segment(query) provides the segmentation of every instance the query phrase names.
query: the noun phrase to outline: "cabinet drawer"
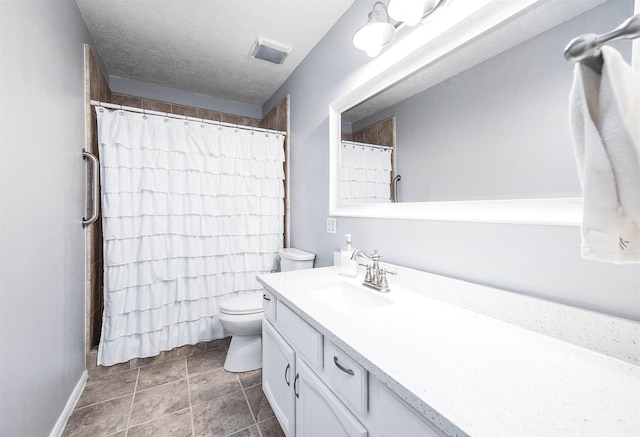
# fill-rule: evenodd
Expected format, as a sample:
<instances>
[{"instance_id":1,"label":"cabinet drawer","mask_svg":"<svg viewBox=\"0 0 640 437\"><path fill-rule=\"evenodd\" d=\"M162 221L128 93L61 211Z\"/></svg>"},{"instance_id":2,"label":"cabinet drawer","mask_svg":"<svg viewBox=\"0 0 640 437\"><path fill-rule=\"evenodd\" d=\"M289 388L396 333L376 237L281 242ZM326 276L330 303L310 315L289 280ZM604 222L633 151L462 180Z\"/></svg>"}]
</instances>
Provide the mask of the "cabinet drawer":
<instances>
[{"instance_id":1,"label":"cabinet drawer","mask_svg":"<svg viewBox=\"0 0 640 437\"><path fill-rule=\"evenodd\" d=\"M368 372L350 357L329 341L325 341L324 351L324 365L323 378L327 384L338 396L342 400L355 412L364 417L367 410L367 376Z\"/></svg>"},{"instance_id":2,"label":"cabinet drawer","mask_svg":"<svg viewBox=\"0 0 640 437\"><path fill-rule=\"evenodd\" d=\"M265 318L275 324L276 318L276 307L277 298L272 294L266 290L263 290L263 306Z\"/></svg>"},{"instance_id":3,"label":"cabinet drawer","mask_svg":"<svg viewBox=\"0 0 640 437\"><path fill-rule=\"evenodd\" d=\"M322 364L323 336L285 305L277 299L277 317L276 324L277 328L294 349L302 355L309 364L319 370L322 369Z\"/></svg>"}]
</instances>

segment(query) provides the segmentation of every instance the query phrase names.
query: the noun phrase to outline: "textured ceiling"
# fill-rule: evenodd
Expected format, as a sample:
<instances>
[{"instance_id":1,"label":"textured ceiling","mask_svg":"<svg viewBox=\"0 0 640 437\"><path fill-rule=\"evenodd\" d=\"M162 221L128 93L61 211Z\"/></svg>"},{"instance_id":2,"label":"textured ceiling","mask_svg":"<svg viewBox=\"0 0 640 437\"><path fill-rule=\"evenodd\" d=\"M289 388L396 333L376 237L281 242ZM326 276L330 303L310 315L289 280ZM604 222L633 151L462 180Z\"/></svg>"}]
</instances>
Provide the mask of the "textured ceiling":
<instances>
[{"instance_id":1,"label":"textured ceiling","mask_svg":"<svg viewBox=\"0 0 640 437\"><path fill-rule=\"evenodd\" d=\"M297 66L355 0L105 0L75 0L91 34L97 50L105 65L108 75L137 80L195 93L256 105L263 105L290 75ZM258 35L293 47L283 64L277 65L252 58L248 55Z\"/></svg>"}]
</instances>

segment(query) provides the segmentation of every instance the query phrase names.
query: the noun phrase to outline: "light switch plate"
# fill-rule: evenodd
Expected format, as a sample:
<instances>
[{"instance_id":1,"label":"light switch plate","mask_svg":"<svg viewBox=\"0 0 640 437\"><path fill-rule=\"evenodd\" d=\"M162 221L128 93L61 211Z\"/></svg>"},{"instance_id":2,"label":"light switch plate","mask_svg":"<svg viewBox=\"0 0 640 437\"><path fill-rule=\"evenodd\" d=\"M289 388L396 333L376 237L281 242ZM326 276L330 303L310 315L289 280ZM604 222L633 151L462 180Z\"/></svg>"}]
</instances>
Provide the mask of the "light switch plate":
<instances>
[{"instance_id":1,"label":"light switch plate","mask_svg":"<svg viewBox=\"0 0 640 437\"><path fill-rule=\"evenodd\" d=\"M332 234L336 234L336 230L337 226L335 217L327 217L326 232Z\"/></svg>"}]
</instances>

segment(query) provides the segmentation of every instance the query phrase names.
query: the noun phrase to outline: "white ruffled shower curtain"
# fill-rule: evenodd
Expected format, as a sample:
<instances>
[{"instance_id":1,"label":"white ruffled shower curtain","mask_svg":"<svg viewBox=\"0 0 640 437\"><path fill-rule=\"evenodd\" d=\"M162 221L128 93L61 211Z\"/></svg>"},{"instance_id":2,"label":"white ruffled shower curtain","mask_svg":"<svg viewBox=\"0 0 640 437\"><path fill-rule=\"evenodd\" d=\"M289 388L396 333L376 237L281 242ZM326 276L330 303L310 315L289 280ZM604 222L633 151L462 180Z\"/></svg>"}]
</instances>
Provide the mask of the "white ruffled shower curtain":
<instances>
[{"instance_id":1,"label":"white ruffled shower curtain","mask_svg":"<svg viewBox=\"0 0 640 437\"><path fill-rule=\"evenodd\" d=\"M110 365L138 357L153 356L164 350L223 337L223 330L218 317L220 296L261 289L255 278L257 273L272 271L276 266L277 253L283 247L284 209L283 135L227 127L98 107L98 136L101 161L102 207L104 242L104 314L97 364Z\"/></svg>"},{"instance_id":2,"label":"white ruffled shower curtain","mask_svg":"<svg viewBox=\"0 0 640 437\"><path fill-rule=\"evenodd\" d=\"M343 140L341 157L342 163L340 185L340 204L383 203L391 202L391 173L392 169L391 160L392 147L364 145Z\"/></svg>"}]
</instances>

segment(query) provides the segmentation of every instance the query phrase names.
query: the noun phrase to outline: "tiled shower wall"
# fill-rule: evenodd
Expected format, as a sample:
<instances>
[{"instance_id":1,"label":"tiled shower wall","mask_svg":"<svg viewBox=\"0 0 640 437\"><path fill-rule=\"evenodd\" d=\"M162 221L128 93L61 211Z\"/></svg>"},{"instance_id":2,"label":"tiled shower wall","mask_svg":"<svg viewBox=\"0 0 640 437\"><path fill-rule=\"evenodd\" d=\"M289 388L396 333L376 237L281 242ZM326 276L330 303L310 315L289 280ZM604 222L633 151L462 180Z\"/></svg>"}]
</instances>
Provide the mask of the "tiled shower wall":
<instances>
[{"instance_id":1,"label":"tiled shower wall","mask_svg":"<svg viewBox=\"0 0 640 437\"><path fill-rule=\"evenodd\" d=\"M395 125L396 121L395 117L391 117L374 124L373 124L353 133L352 141L391 147L395 147Z\"/></svg>"},{"instance_id":2,"label":"tiled shower wall","mask_svg":"<svg viewBox=\"0 0 640 437\"><path fill-rule=\"evenodd\" d=\"M263 128L288 132L285 138L285 181L288 181L289 167L289 95L282 99L262 120L234 115L211 110L187 106L111 92L98 64L86 44L85 46L86 96L87 150L98 157L97 118L90 104L90 99L173 114L200 118L245 126ZM103 298L103 265L101 216L95 223L88 226L86 234L86 263L87 267L86 300L86 347L88 362L95 366L95 351L91 354L91 349L98 345L102 326ZM284 245L288 248L289 236L289 191L288 182L285 182L285 226ZM92 201L88 196L88 202Z\"/></svg>"},{"instance_id":3,"label":"tiled shower wall","mask_svg":"<svg viewBox=\"0 0 640 437\"><path fill-rule=\"evenodd\" d=\"M290 134L289 136L290 128L289 122L290 118L290 98L288 94L265 116L261 127L268 129L287 132L284 143L285 157L284 168L284 172L287 182L290 172ZM284 247L289 247L290 225L290 190L289 183L285 182L285 197L284 236Z\"/></svg>"},{"instance_id":4,"label":"tiled shower wall","mask_svg":"<svg viewBox=\"0 0 640 437\"><path fill-rule=\"evenodd\" d=\"M185 116L193 117L253 127L262 127L262 120L234 115L210 110L181 105L150 99L115 93L112 92L111 103L138 108Z\"/></svg>"},{"instance_id":5,"label":"tiled shower wall","mask_svg":"<svg viewBox=\"0 0 640 437\"><path fill-rule=\"evenodd\" d=\"M98 344L102 323L103 293L103 278L102 223L100 215L97 221L87 226L85 234L86 258L86 283L85 287L86 299L85 303L86 311L85 315L86 351L90 351L92 347ZM85 57L85 130L86 140L85 149L90 153L98 157L97 118L90 105L90 100L111 101L111 92L98 64L86 43L84 47ZM92 192L91 187L93 183L90 170L88 171L89 183L87 183L87 204L92 205ZM91 211L86 211L86 218L90 215ZM99 184L99 180L94 182Z\"/></svg>"}]
</instances>

